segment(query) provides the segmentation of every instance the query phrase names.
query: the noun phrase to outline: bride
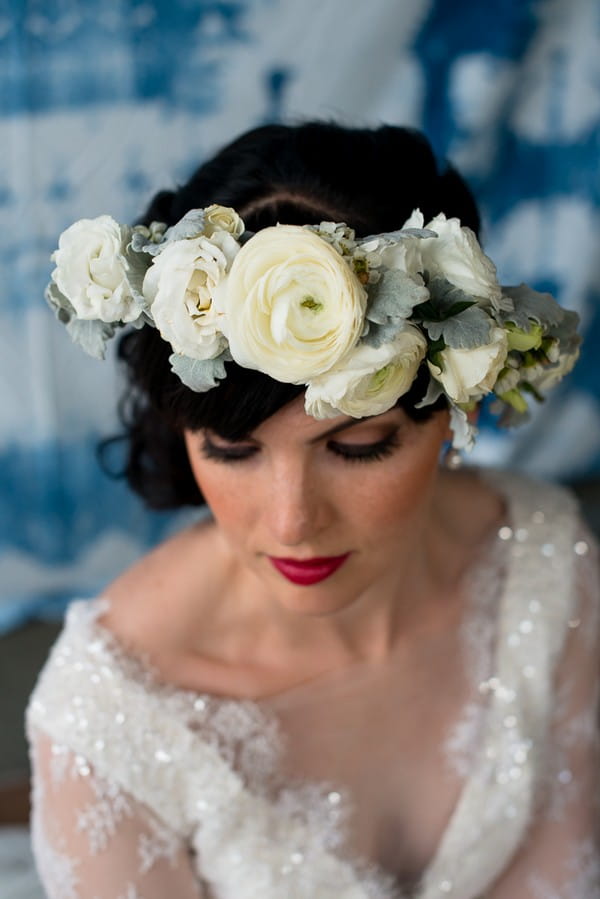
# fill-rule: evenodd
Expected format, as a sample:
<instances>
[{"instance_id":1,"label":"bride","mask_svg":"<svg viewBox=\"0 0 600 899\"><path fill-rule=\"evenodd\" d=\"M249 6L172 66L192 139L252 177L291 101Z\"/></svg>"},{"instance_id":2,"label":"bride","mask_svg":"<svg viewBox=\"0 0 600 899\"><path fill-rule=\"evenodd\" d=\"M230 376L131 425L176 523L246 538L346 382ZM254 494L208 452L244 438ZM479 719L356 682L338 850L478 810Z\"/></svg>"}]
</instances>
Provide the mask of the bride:
<instances>
[{"instance_id":1,"label":"bride","mask_svg":"<svg viewBox=\"0 0 600 899\"><path fill-rule=\"evenodd\" d=\"M211 512L151 552L91 602L74 602L29 704L27 719L33 768L33 843L40 876L50 899L303 899L411 897L422 899L596 899L600 898L598 697L600 642L595 546L566 490L506 474L460 467L460 448L473 442L478 403L493 393L507 423L523 418L529 395L539 396L568 371L577 358L576 316L525 287L503 289L477 242L478 214L466 185L452 169L439 173L427 142L416 132L387 126L370 132L314 123L295 127L267 126L242 136L201 167L182 189L157 195L141 225L130 229L107 216L79 222L62 234L47 299L75 339L96 356L121 325L132 324L119 342L129 384L123 408L128 482L156 509L205 504Z\"/></svg>"}]
</instances>

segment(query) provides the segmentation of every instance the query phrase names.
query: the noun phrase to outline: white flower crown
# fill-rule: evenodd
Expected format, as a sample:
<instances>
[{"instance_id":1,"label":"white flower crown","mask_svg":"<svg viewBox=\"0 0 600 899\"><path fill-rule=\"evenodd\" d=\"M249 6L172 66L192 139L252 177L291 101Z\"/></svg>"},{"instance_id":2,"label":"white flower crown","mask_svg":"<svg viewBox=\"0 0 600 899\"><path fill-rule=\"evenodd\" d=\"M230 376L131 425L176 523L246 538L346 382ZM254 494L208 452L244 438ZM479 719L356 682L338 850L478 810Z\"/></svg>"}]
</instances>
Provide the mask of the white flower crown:
<instances>
[{"instance_id":1,"label":"white flower crown","mask_svg":"<svg viewBox=\"0 0 600 899\"><path fill-rule=\"evenodd\" d=\"M422 214L416 209L400 230L359 239L345 224L323 222L318 226L277 225L250 235L235 210L216 205L189 212L173 227L153 222L150 227L121 225L108 216L79 220L62 233L46 298L74 340L93 356L103 359L106 341L123 325L154 325L173 350L169 364L184 384L198 393L214 388L226 374L226 361L263 372L279 381L306 386L305 410L319 420L341 414L358 418L384 413L410 388L424 359L430 373L429 388L417 406L427 406L445 394L449 405L456 448L470 447L475 432L466 415L486 394L495 393L502 424L515 424L526 417L528 394L538 400L573 367L578 355L577 314L563 309L548 295L520 287L500 287L492 261L483 253L472 231L441 213L425 226Z\"/></svg>"}]
</instances>

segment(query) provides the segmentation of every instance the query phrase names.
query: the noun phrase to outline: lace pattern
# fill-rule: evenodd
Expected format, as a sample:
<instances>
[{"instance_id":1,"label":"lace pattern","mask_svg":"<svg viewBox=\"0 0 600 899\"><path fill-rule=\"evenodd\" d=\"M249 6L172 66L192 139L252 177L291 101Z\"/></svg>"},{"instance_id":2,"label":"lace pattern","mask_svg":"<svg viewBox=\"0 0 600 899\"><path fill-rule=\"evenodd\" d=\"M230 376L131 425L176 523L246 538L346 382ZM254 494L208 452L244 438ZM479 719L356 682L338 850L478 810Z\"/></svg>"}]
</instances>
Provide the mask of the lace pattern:
<instances>
[{"instance_id":1,"label":"lace pattern","mask_svg":"<svg viewBox=\"0 0 600 899\"><path fill-rule=\"evenodd\" d=\"M218 699L163 685L145 662L131 659L96 621L106 607L104 600L72 604L65 627L33 695L27 715L35 779L33 837L38 864L51 899L118 899L209 896L215 899L334 899L400 899L405 895L391 876L374 865L347 857L345 827L352 808L351 796L334 783L284 783L276 770L283 740L276 720L251 702ZM591 753L597 741L594 702L568 670L559 683L561 702L553 702L558 661L572 642L578 655L585 641L589 658L597 661L597 638L580 639L581 621L593 620L598 604L597 582L579 599L576 563L588 562L590 545L576 530L575 508L566 493L499 476L495 481L509 500L512 520L500 530L499 545L508 565L500 603L491 603L471 632L485 650L471 660L471 676L480 680L461 757L465 765L463 790L434 859L411 895L423 899L452 895L464 899L515 899L509 890L511 861L529 843L533 820L546 812L541 798L550 779L554 786L550 806L558 820L577 804L578 793L565 772L586 791L594 788L588 775L579 777L581 737ZM519 887L524 898L596 899L597 861L588 825L583 822L567 849L573 862L562 859L558 878L547 880L542 853L527 865ZM84 866L109 852L129 832L135 868L103 893L81 892ZM68 827L48 812L48 791L64 791L75 785L84 792L73 800ZM165 877L188 871L179 893ZM552 727L560 734L554 753L547 750ZM541 576L540 557L547 561L546 577ZM157 893L158 880L170 886Z\"/></svg>"}]
</instances>

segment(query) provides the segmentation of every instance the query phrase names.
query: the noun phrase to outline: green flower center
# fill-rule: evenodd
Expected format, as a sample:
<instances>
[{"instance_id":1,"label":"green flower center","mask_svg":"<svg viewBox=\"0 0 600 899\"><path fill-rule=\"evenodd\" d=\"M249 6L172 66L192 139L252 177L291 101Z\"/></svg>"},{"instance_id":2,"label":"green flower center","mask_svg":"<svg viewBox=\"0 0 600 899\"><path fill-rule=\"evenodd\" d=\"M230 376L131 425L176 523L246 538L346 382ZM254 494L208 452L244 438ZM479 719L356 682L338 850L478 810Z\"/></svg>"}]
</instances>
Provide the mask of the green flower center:
<instances>
[{"instance_id":1,"label":"green flower center","mask_svg":"<svg viewBox=\"0 0 600 899\"><path fill-rule=\"evenodd\" d=\"M301 304L302 307L310 310L314 312L319 312L322 308L322 304L315 300L311 295L305 297Z\"/></svg>"},{"instance_id":2,"label":"green flower center","mask_svg":"<svg viewBox=\"0 0 600 899\"><path fill-rule=\"evenodd\" d=\"M371 383L370 388L372 391L376 391L380 389L383 385L386 379L388 374L392 368L392 364L388 364L381 369L374 373L371 379Z\"/></svg>"}]
</instances>

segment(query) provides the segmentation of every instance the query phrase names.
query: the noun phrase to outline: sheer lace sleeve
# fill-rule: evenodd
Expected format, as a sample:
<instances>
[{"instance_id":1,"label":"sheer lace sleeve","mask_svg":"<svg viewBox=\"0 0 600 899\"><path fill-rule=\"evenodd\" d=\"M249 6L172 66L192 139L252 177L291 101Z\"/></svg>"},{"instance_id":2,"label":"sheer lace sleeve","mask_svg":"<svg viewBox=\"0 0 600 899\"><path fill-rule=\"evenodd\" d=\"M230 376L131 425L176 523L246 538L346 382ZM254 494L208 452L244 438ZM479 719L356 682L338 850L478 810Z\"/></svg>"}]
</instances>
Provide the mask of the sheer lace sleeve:
<instances>
[{"instance_id":1,"label":"sheer lace sleeve","mask_svg":"<svg viewBox=\"0 0 600 899\"><path fill-rule=\"evenodd\" d=\"M600 899L600 747L599 724L600 642L600 590L597 547L588 535L583 534L574 546L577 556L578 604L576 615L569 621L569 631L556 681L553 720L544 773L540 784L538 809L526 841L508 869L489 893L489 899L513 899L517 896L527 899Z\"/></svg>"},{"instance_id":2,"label":"sheer lace sleeve","mask_svg":"<svg viewBox=\"0 0 600 899\"><path fill-rule=\"evenodd\" d=\"M205 899L193 869L189 853L181 838L145 806L137 802L115 784L97 776L84 757L53 741L37 728L31 736L31 754L33 773L32 839L37 868L48 899L164 899L168 896L178 899Z\"/></svg>"}]
</instances>

